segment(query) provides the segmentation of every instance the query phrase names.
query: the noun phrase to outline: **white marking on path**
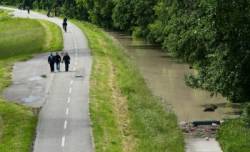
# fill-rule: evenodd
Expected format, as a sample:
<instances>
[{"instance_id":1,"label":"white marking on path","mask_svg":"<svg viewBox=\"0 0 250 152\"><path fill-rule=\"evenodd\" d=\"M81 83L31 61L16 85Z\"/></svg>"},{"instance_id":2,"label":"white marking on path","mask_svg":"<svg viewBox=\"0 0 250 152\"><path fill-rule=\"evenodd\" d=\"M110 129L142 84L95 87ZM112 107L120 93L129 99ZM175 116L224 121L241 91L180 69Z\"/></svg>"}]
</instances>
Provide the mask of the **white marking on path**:
<instances>
[{"instance_id":1,"label":"white marking on path","mask_svg":"<svg viewBox=\"0 0 250 152\"><path fill-rule=\"evenodd\" d=\"M64 130L67 129L67 125L68 123L66 119L64 122Z\"/></svg>"},{"instance_id":2,"label":"white marking on path","mask_svg":"<svg viewBox=\"0 0 250 152\"><path fill-rule=\"evenodd\" d=\"M62 139L61 146L64 147L65 145L65 136L63 136Z\"/></svg>"},{"instance_id":3,"label":"white marking on path","mask_svg":"<svg viewBox=\"0 0 250 152\"><path fill-rule=\"evenodd\" d=\"M71 98L69 96L67 102L68 103L72 102L71 101Z\"/></svg>"},{"instance_id":4,"label":"white marking on path","mask_svg":"<svg viewBox=\"0 0 250 152\"><path fill-rule=\"evenodd\" d=\"M69 108L67 108L65 114L68 115L69 113Z\"/></svg>"},{"instance_id":5,"label":"white marking on path","mask_svg":"<svg viewBox=\"0 0 250 152\"><path fill-rule=\"evenodd\" d=\"M69 89L69 94L73 93L72 92L72 88Z\"/></svg>"},{"instance_id":6,"label":"white marking on path","mask_svg":"<svg viewBox=\"0 0 250 152\"><path fill-rule=\"evenodd\" d=\"M71 80L70 85L74 84L73 83L73 80Z\"/></svg>"}]
</instances>

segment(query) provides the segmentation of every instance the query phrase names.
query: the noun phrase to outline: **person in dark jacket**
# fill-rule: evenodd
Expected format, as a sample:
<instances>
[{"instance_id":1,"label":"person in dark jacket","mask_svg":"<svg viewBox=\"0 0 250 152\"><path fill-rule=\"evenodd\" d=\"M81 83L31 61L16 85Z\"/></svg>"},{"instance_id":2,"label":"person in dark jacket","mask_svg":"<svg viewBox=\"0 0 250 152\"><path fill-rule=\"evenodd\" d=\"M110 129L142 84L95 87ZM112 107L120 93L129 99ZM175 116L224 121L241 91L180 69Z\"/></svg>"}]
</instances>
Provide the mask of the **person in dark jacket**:
<instances>
[{"instance_id":1,"label":"person in dark jacket","mask_svg":"<svg viewBox=\"0 0 250 152\"><path fill-rule=\"evenodd\" d=\"M69 68L70 61L70 57L67 52L66 54L65 52L64 58L63 56L63 61L65 64L65 71L68 72Z\"/></svg>"},{"instance_id":2,"label":"person in dark jacket","mask_svg":"<svg viewBox=\"0 0 250 152\"><path fill-rule=\"evenodd\" d=\"M51 72L54 72L54 70L55 58L53 54L51 53L48 58L48 64L49 62Z\"/></svg>"},{"instance_id":3,"label":"person in dark jacket","mask_svg":"<svg viewBox=\"0 0 250 152\"><path fill-rule=\"evenodd\" d=\"M63 25L62 23L64 31L67 32L67 20L66 16L63 20Z\"/></svg>"},{"instance_id":4,"label":"person in dark jacket","mask_svg":"<svg viewBox=\"0 0 250 152\"><path fill-rule=\"evenodd\" d=\"M28 14L30 14L30 7L28 5L27 10Z\"/></svg>"},{"instance_id":5,"label":"person in dark jacket","mask_svg":"<svg viewBox=\"0 0 250 152\"><path fill-rule=\"evenodd\" d=\"M61 71L60 70L61 56L57 53L56 52L55 59L55 60L57 71Z\"/></svg>"}]
</instances>

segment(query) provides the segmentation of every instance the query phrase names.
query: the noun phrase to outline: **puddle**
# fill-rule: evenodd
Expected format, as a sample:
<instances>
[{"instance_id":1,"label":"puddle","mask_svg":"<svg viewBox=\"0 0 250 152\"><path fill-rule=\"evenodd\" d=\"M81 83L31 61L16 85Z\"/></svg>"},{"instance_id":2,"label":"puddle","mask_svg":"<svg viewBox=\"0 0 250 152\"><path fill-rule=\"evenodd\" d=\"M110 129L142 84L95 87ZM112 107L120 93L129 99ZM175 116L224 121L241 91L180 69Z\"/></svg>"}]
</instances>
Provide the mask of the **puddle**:
<instances>
[{"instance_id":1,"label":"puddle","mask_svg":"<svg viewBox=\"0 0 250 152\"><path fill-rule=\"evenodd\" d=\"M29 103L35 102L39 99L41 98L38 96L28 96L30 97L24 98L22 100L23 102L28 103Z\"/></svg>"},{"instance_id":2,"label":"puddle","mask_svg":"<svg viewBox=\"0 0 250 152\"><path fill-rule=\"evenodd\" d=\"M39 76L37 76L29 78L29 81L36 81L44 79L43 78Z\"/></svg>"}]
</instances>

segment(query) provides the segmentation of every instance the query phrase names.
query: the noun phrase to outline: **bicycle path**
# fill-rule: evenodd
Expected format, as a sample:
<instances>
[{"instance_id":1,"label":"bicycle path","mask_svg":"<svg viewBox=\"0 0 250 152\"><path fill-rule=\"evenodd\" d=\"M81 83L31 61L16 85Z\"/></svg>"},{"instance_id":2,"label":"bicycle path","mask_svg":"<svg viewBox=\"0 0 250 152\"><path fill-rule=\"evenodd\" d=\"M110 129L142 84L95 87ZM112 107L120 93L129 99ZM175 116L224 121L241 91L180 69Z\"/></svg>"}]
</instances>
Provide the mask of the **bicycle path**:
<instances>
[{"instance_id":1,"label":"bicycle path","mask_svg":"<svg viewBox=\"0 0 250 152\"><path fill-rule=\"evenodd\" d=\"M68 25L68 32L64 33L64 51L68 52L71 57L70 72L49 73L48 78L50 78L50 83L46 84L47 91L34 91L38 88L34 84L29 86L25 94L26 98L31 97L32 92L40 93L39 104L43 105L39 115L39 120L37 130L37 134L34 145L33 152L94 152L91 134L91 128L89 114L89 79L91 70L92 60L88 46L87 38L83 34L81 30L69 22ZM33 68L39 68L39 64L41 68L48 68L46 55L41 55L40 57L36 57L26 62L22 63L25 69L19 70L19 74L23 76L21 79L19 75L19 82L17 83L13 82L13 89L11 89L9 94L13 93L20 94L22 97L22 89L14 89L18 88L18 84L25 85L26 76L30 76L30 73L35 73ZM4 7L0 7L1 8L14 10L13 14L17 17L39 19L43 19L54 23L61 27L62 23L62 19L56 18L48 18L47 16L37 13L31 11L29 15L26 11ZM18 77L14 72L13 78ZM45 59L44 63L42 59ZM34 66L31 66L33 62ZM29 67L25 66L29 65Z\"/></svg>"}]
</instances>

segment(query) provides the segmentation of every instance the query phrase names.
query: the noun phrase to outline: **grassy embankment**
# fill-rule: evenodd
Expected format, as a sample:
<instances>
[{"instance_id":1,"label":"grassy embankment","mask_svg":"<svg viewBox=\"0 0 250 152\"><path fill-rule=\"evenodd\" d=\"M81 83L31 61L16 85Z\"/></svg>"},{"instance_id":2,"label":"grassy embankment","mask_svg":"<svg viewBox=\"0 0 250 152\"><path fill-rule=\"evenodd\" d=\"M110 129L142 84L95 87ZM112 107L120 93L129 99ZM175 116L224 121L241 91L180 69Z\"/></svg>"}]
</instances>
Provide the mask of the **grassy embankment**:
<instances>
[{"instance_id":1,"label":"grassy embankment","mask_svg":"<svg viewBox=\"0 0 250 152\"><path fill-rule=\"evenodd\" d=\"M12 65L17 61L24 60L30 58L33 54L48 51L52 51L61 50L62 46L62 36L59 27L55 26L54 24L43 21L32 20L28 19L21 19L13 18L9 17L7 13L0 10L0 92L11 83L11 73ZM30 151L34 136L37 122L37 116L33 113L31 108L7 102L2 98L0 96L0 152L26 152Z\"/></svg>"},{"instance_id":2,"label":"grassy embankment","mask_svg":"<svg viewBox=\"0 0 250 152\"><path fill-rule=\"evenodd\" d=\"M171 112L163 108L159 100L155 97L152 94L146 85L144 80L137 69L130 60L118 43L107 34L97 27L89 23L74 21L75 24L81 28L88 37L93 56L94 64L92 69L90 98L90 110L94 136L95 146L97 152L130 152L134 151L141 152L184 152L184 147L183 136L177 125L176 116Z\"/></svg>"},{"instance_id":3,"label":"grassy embankment","mask_svg":"<svg viewBox=\"0 0 250 152\"><path fill-rule=\"evenodd\" d=\"M225 122L221 127L218 133L218 140L223 150L223 152L249 152L250 150L250 128L247 127L245 123L242 119L237 119L233 120L230 120Z\"/></svg>"}]
</instances>

